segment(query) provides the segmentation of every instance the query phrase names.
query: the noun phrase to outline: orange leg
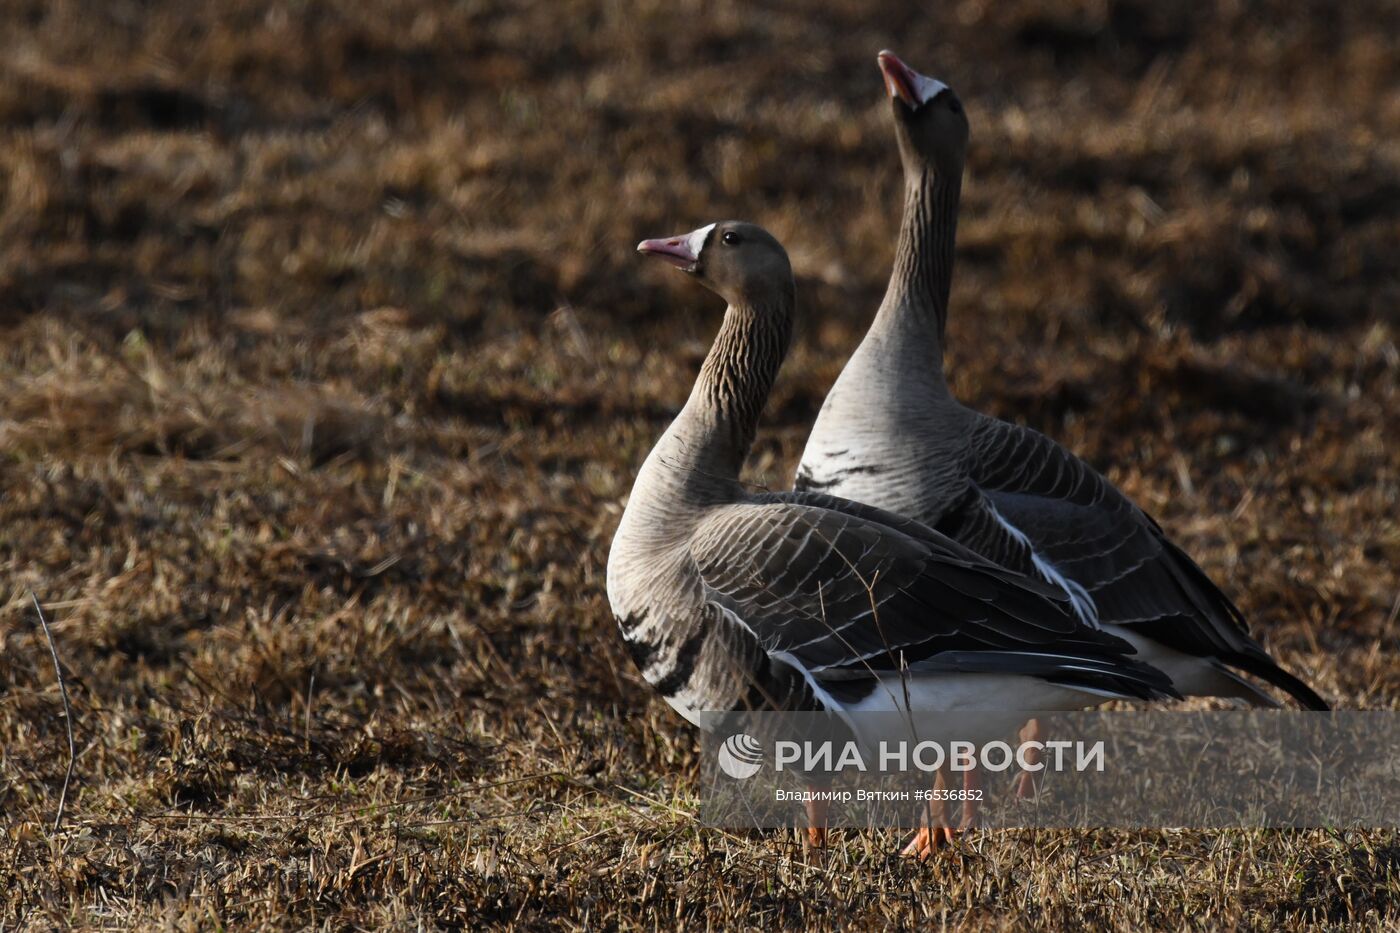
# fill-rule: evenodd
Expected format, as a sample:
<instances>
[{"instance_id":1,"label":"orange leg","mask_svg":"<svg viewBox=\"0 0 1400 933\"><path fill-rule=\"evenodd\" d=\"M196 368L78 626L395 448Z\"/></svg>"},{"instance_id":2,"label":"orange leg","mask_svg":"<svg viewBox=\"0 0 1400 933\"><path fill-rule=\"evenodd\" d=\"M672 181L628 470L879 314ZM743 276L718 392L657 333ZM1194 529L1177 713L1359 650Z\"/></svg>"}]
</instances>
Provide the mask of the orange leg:
<instances>
[{"instance_id":1,"label":"orange leg","mask_svg":"<svg viewBox=\"0 0 1400 933\"><path fill-rule=\"evenodd\" d=\"M958 831L951 824L947 801L936 796L938 792L946 789L947 785L943 771L937 774L934 784L935 797L930 800L922 816L924 823L901 852L901 856L927 860L937 849L952 842Z\"/></svg>"},{"instance_id":2,"label":"orange leg","mask_svg":"<svg viewBox=\"0 0 1400 933\"><path fill-rule=\"evenodd\" d=\"M1035 796L1037 790L1034 772L1022 770L1017 783L1016 796L1021 799L1029 798ZM1037 719L1030 719L1020 731L1018 738L1021 743L1042 740L1043 734ZM1028 764L1040 764L1041 756L1040 750L1035 748L1026 749L1024 757Z\"/></svg>"},{"instance_id":3,"label":"orange leg","mask_svg":"<svg viewBox=\"0 0 1400 933\"><path fill-rule=\"evenodd\" d=\"M815 849L825 849L827 844L827 830L829 802L826 798L808 800L805 805L807 818L807 825L805 837L808 848ZM831 786L808 785L808 791L816 792L829 790Z\"/></svg>"}]
</instances>

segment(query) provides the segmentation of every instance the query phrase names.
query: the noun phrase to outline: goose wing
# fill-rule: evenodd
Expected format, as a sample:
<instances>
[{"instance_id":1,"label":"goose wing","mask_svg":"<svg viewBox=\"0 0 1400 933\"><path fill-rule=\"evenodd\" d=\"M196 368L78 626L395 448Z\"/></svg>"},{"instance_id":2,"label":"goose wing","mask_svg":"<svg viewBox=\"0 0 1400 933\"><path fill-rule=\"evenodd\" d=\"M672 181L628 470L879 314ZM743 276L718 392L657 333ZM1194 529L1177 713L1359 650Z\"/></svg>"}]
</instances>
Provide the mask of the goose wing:
<instances>
[{"instance_id":1,"label":"goose wing","mask_svg":"<svg viewBox=\"0 0 1400 933\"><path fill-rule=\"evenodd\" d=\"M689 548L707 597L742 619L768 651L793 658L808 672L971 670L1029 674L1072 683L1088 677L1095 688L1129 696L1157 696L1171 691L1164 675L1125 657L1133 650L1122 640L1084 625L1075 616L1063 591L997 566L925 526L855 503L811 493L764 497L716 510L696 531Z\"/></svg>"},{"instance_id":2,"label":"goose wing","mask_svg":"<svg viewBox=\"0 0 1400 933\"><path fill-rule=\"evenodd\" d=\"M1024 427L988 418L978 422L971 443L970 476L1000 513L1030 540L1036 551L1092 594L1104 621L1129 624L1172 618L1191 631L1191 638L1218 651L1238 650L1248 642L1247 627L1240 612L1186 555L1170 543L1159 526L1093 468L1044 435Z\"/></svg>"},{"instance_id":3,"label":"goose wing","mask_svg":"<svg viewBox=\"0 0 1400 933\"><path fill-rule=\"evenodd\" d=\"M1154 640L1191 655L1218 659L1279 686L1310 708L1328 708L1315 692L1279 667L1250 635L1243 614L1198 565L1166 536L1162 528L1097 471L1051 439L1031 429L982 416L972 429L970 475L1001 515L1025 535L1038 555L1090 593L1101 621L1127 625Z\"/></svg>"}]
</instances>

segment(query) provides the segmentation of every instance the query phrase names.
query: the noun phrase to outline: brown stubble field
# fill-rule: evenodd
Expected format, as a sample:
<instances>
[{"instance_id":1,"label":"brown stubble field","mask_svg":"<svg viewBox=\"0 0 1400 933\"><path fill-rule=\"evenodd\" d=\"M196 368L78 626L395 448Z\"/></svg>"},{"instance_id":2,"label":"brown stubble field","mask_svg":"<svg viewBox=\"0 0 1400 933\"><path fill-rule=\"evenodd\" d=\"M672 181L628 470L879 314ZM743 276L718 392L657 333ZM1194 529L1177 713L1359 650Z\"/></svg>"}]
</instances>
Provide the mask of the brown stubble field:
<instances>
[{"instance_id":1,"label":"brown stubble field","mask_svg":"<svg viewBox=\"0 0 1400 933\"><path fill-rule=\"evenodd\" d=\"M878 302L892 248L899 180L874 53L886 45L960 90L973 124L948 363L962 397L1062 438L1138 498L1236 598L1274 653L1344 708L1395 708L1400 402L1400 7L1393 3L966 0L916 10L903 3L484 3L34 2L9 1L0 18L0 927L252 926L803 927L902 925L1299 928L1400 922L1400 840L1395 832L983 832L923 866L891 858L895 835L838 833L825 861L806 859L792 834L731 835L696 826L697 737L642 684L615 634L603 591L606 550L636 467L685 395L720 313L710 294L633 256L635 241L730 216L763 222L787 242L798 274L802 329L751 463L754 482L784 486L821 398ZM64 825L51 828L67 758L60 695L28 589L46 604L72 696L79 756Z\"/></svg>"}]
</instances>

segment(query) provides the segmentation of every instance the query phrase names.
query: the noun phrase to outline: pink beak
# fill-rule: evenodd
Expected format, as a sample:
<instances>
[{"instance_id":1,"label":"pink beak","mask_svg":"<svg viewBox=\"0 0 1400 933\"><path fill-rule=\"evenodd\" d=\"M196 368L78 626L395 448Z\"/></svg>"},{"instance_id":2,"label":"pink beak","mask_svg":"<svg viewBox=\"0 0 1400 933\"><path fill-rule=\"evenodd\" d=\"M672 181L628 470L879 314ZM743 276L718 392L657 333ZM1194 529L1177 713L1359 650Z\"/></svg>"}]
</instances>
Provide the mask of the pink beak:
<instances>
[{"instance_id":1,"label":"pink beak","mask_svg":"<svg viewBox=\"0 0 1400 933\"><path fill-rule=\"evenodd\" d=\"M884 78L887 90L891 98L897 97L912 110L917 110L941 94L950 90L943 82L921 74L909 67L890 51L886 50L879 53L878 62Z\"/></svg>"},{"instance_id":2,"label":"pink beak","mask_svg":"<svg viewBox=\"0 0 1400 933\"><path fill-rule=\"evenodd\" d=\"M637 252L656 256L677 267L688 270L699 260L692 251L685 236L642 240L637 247Z\"/></svg>"},{"instance_id":3,"label":"pink beak","mask_svg":"<svg viewBox=\"0 0 1400 933\"><path fill-rule=\"evenodd\" d=\"M892 51L884 50L877 55L877 60L885 81L886 88L890 97L897 97L911 108L918 108L922 102L916 90L916 73L904 63Z\"/></svg>"},{"instance_id":4,"label":"pink beak","mask_svg":"<svg viewBox=\"0 0 1400 933\"><path fill-rule=\"evenodd\" d=\"M663 238L644 240L637 247L638 252L656 256L687 272L694 273L698 267L700 254L715 224L711 224L684 235Z\"/></svg>"}]
</instances>

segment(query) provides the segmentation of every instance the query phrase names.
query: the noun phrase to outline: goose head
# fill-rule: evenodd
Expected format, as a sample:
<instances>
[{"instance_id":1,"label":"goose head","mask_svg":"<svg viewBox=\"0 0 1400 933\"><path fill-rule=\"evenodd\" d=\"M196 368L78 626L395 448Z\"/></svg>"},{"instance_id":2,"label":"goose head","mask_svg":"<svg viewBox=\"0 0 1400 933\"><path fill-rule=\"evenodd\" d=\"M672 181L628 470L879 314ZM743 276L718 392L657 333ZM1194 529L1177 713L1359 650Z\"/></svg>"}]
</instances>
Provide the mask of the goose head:
<instances>
[{"instance_id":1,"label":"goose head","mask_svg":"<svg viewBox=\"0 0 1400 933\"><path fill-rule=\"evenodd\" d=\"M943 82L918 73L903 62L892 51L879 52L878 61L894 113L899 150L907 173L915 173L931 167L935 174L950 178L961 177L970 128L964 109L955 92Z\"/></svg>"},{"instance_id":2,"label":"goose head","mask_svg":"<svg viewBox=\"0 0 1400 933\"><path fill-rule=\"evenodd\" d=\"M755 224L737 221L724 221L710 224L683 235L644 240L637 247L637 252L659 258L693 277L733 305L768 305L772 299L791 295L793 287L791 267L786 251L774 236Z\"/></svg>"}]
</instances>

